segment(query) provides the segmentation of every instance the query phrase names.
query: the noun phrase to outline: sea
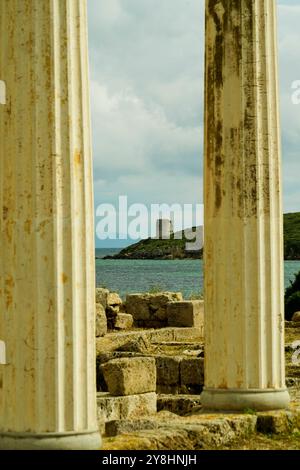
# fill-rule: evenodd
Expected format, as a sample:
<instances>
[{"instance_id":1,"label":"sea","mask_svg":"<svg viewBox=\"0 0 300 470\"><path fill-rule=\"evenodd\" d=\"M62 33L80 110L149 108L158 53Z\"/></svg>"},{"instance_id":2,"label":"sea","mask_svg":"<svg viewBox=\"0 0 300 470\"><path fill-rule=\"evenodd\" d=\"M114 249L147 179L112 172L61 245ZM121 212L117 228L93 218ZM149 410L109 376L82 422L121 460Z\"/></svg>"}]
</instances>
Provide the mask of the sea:
<instances>
[{"instance_id":1,"label":"sea","mask_svg":"<svg viewBox=\"0 0 300 470\"><path fill-rule=\"evenodd\" d=\"M182 292L185 298L202 293L203 287L203 260L120 260L116 259L112 260L105 260L104 257L118 253L121 249L111 248L96 249L96 257L101 259L96 259L96 281L97 287L105 287L110 290L118 292L122 298L125 298L127 293L140 293L160 290ZM294 278L295 274L300 271L300 261L285 261L284 265L285 273L285 286L287 287Z\"/></svg>"}]
</instances>

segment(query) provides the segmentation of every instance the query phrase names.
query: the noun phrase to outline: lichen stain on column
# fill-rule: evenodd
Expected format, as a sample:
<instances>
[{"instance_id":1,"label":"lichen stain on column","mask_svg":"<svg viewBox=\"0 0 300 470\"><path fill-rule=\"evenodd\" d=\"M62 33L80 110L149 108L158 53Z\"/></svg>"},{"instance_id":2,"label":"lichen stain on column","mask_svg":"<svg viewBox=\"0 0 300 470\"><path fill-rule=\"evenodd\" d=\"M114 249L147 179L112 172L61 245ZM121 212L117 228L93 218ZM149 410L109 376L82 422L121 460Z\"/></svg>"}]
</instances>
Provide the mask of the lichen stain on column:
<instances>
[{"instance_id":1,"label":"lichen stain on column","mask_svg":"<svg viewBox=\"0 0 300 470\"><path fill-rule=\"evenodd\" d=\"M275 3L269 0L206 0L205 154L205 248L204 252L205 280L205 340L206 348L204 405L219 409L237 409L248 400L262 409L285 407L289 400L284 381L283 341L279 335L282 324L283 274L282 257L282 217L280 179L280 163L277 94L276 46Z\"/></svg>"},{"instance_id":2,"label":"lichen stain on column","mask_svg":"<svg viewBox=\"0 0 300 470\"><path fill-rule=\"evenodd\" d=\"M208 10L211 18L206 15L206 30L211 42L210 46L206 52L206 60L211 64L207 67L206 78L207 95L206 110L208 120L207 124L209 139L207 139L207 144L208 170L215 174L214 189L209 184L206 191L213 191L216 210L221 206L222 198L222 190L220 185L220 181L224 156L222 152L223 138L221 117L218 114L219 103L221 99L221 95L223 83L223 70L224 48L222 33L222 26L224 11L222 3L209 0ZM214 60L209 60L211 55L214 57Z\"/></svg>"},{"instance_id":3,"label":"lichen stain on column","mask_svg":"<svg viewBox=\"0 0 300 470\"><path fill-rule=\"evenodd\" d=\"M0 42L5 45L0 53L0 77L7 85L7 104L0 108L1 132L0 158L1 164L0 185L1 213L0 245L2 250L0 267L1 289L1 307L4 312L0 335L7 344L10 363L3 371L3 384L0 407L0 448L16 445L28 449L45 439L49 448L98 449L100 444L96 415L94 324L94 268L92 262L94 256L93 219L92 196L92 181L87 170L91 162L89 93L86 0L2 0L0 4ZM49 432L57 434L53 440Z\"/></svg>"}]
</instances>

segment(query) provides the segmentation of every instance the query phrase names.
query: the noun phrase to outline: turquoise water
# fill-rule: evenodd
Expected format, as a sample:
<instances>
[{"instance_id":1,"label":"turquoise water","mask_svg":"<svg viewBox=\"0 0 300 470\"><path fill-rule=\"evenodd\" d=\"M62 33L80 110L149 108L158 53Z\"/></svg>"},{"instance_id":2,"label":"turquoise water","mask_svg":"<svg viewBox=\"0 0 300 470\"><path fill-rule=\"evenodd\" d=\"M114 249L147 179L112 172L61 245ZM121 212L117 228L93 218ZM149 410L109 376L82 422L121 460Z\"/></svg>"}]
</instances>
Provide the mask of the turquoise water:
<instances>
[{"instance_id":1,"label":"turquoise water","mask_svg":"<svg viewBox=\"0 0 300 470\"><path fill-rule=\"evenodd\" d=\"M98 287L105 286L111 290L118 291L123 298L127 293L148 291L152 288L158 286L164 290L181 291L187 299L192 293L199 293L203 287L203 265L202 260L112 260L96 259L96 278ZM287 286L297 272L300 271L300 261L285 261L285 285ZM118 252L120 250L107 249L105 250L97 250L96 255L100 257Z\"/></svg>"}]
</instances>

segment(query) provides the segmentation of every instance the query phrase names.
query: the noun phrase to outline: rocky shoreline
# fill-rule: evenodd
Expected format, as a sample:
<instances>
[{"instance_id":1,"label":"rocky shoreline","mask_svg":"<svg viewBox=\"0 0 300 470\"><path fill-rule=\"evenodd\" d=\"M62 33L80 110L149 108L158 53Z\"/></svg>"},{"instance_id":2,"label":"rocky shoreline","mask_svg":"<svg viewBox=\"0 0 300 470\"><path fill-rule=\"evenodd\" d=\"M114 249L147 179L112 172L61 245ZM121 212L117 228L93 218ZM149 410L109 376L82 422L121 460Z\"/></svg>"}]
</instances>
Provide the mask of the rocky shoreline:
<instances>
[{"instance_id":1,"label":"rocky shoreline","mask_svg":"<svg viewBox=\"0 0 300 470\"><path fill-rule=\"evenodd\" d=\"M186 240L159 240L150 238L146 240L142 240L136 244L128 246L129 247L122 249L118 254L107 256L103 259L112 259L110 260L119 259L146 260L169 260L198 259L202 259L203 255L203 249L191 251L186 249Z\"/></svg>"},{"instance_id":2,"label":"rocky shoreline","mask_svg":"<svg viewBox=\"0 0 300 470\"><path fill-rule=\"evenodd\" d=\"M196 249L192 251L186 249L187 243L191 243L191 240L186 238L186 233L183 231L171 235L170 239L164 240L162 239L150 238L140 241L121 250L116 255L107 256L102 259L111 260L119 259L140 260L174 260L199 259L203 259L203 249L199 249L203 246L203 241L195 247ZM284 214L284 259L288 261L300 261L300 213ZM189 237L199 229L199 227L194 227L189 230Z\"/></svg>"}]
</instances>

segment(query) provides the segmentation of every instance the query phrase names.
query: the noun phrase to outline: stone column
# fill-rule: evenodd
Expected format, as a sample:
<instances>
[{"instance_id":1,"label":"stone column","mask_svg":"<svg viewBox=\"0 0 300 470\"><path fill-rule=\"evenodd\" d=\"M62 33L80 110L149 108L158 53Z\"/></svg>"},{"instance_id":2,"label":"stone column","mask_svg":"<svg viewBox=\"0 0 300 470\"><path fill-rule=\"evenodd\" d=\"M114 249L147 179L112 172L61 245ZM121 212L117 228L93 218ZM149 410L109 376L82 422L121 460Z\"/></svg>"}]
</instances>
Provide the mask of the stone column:
<instances>
[{"instance_id":1,"label":"stone column","mask_svg":"<svg viewBox=\"0 0 300 470\"><path fill-rule=\"evenodd\" d=\"M6 91L5 104L0 106L0 338L6 345L6 365L0 366L2 381L0 392L0 448L13 449L100 449L100 438L97 427L96 412L94 309L94 239L87 36L86 0L0 0L0 78L5 84Z\"/></svg>"},{"instance_id":2,"label":"stone column","mask_svg":"<svg viewBox=\"0 0 300 470\"><path fill-rule=\"evenodd\" d=\"M286 408L289 403L289 396L285 385L283 301L283 231L282 222L279 117L278 108L276 25L276 2L272 0L206 0L206 74L205 161L205 387L202 397L204 407L212 409L242 410L248 408L259 410Z\"/></svg>"}]
</instances>

